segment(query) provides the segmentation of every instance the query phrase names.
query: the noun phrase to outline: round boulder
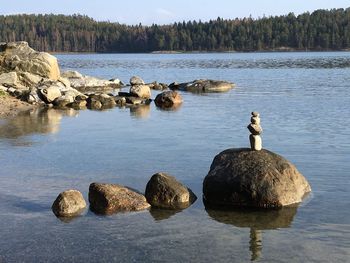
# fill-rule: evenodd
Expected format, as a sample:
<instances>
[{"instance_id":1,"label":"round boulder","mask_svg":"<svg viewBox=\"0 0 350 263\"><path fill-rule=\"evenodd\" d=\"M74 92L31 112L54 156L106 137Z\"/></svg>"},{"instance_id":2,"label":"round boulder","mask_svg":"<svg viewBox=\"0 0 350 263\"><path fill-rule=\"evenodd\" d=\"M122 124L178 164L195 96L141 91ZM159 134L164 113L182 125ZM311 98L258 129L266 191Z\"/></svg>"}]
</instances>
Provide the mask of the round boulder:
<instances>
[{"instance_id":1,"label":"round boulder","mask_svg":"<svg viewBox=\"0 0 350 263\"><path fill-rule=\"evenodd\" d=\"M206 205L213 206L237 206L267 208L275 208L289 205L301 202L304 195L312 190L305 177L296 169L296 167L283 157L267 150L253 151L247 148L241 148L239 149L228 149L218 154L214 159L211 165L210 170L203 183L203 197Z\"/></svg>"},{"instance_id":2,"label":"round boulder","mask_svg":"<svg viewBox=\"0 0 350 263\"><path fill-rule=\"evenodd\" d=\"M86 206L86 203L80 191L74 190L68 190L59 194L52 206L52 210L54 214L58 217L68 217L75 216L81 213Z\"/></svg>"},{"instance_id":3,"label":"round boulder","mask_svg":"<svg viewBox=\"0 0 350 263\"><path fill-rule=\"evenodd\" d=\"M174 91L165 91L165 92L158 94L155 99L155 103L157 107L164 108L171 108L182 103L183 101L182 97L181 96L178 92Z\"/></svg>"},{"instance_id":4,"label":"round boulder","mask_svg":"<svg viewBox=\"0 0 350 263\"><path fill-rule=\"evenodd\" d=\"M130 88L130 93L133 97L134 96L145 99L150 99L151 97L151 91L148 85L135 85Z\"/></svg>"},{"instance_id":5,"label":"round boulder","mask_svg":"<svg viewBox=\"0 0 350 263\"><path fill-rule=\"evenodd\" d=\"M137 76L134 76L130 78L130 84L133 85L144 85L145 83L141 78Z\"/></svg>"},{"instance_id":6,"label":"round boulder","mask_svg":"<svg viewBox=\"0 0 350 263\"><path fill-rule=\"evenodd\" d=\"M191 190L176 180L175 177L169 175L165 173L155 173L151 178L147 184L145 192L146 199L152 206L161 208L174 209L182 209L187 207L191 205L197 198Z\"/></svg>"}]
</instances>

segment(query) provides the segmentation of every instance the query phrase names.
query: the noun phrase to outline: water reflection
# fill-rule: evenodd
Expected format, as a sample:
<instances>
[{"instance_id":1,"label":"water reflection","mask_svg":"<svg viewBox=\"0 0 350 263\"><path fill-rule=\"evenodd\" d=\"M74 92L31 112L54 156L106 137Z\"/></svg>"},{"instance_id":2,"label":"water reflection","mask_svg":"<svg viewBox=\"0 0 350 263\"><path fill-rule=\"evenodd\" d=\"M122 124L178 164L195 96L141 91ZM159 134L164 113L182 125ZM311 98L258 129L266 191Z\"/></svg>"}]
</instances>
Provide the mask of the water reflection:
<instances>
[{"instance_id":1,"label":"water reflection","mask_svg":"<svg viewBox=\"0 0 350 263\"><path fill-rule=\"evenodd\" d=\"M137 105L131 106L129 107L130 111L130 115L133 117L135 117L141 119L147 119L150 115L151 108L150 104L140 104L142 105Z\"/></svg>"},{"instance_id":2,"label":"water reflection","mask_svg":"<svg viewBox=\"0 0 350 263\"><path fill-rule=\"evenodd\" d=\"M262 251L262 230L271 230L281 228L289 228L297 212L297 207L285 207L285 208L273 210L254 210L250 209L238 210L215 210L206 208L208 215L213 219L221 223L227 224L242 228L250 228L250 235L249 248L251 252L251 260L253 261L259 259L261 255Z\"/></svg>"},{"instance_id":3,"label":"water reflection","mask_svg":"<svg viewBox=\"0 0 350 263\"><path fill-rule=\"evenodd\" d=\"M180 209L176 210L167 209L163 209L151 208L149 211L151 215L154 219L155 221L159 221L163 220L168 219L178 213L184 210Z\"/></svg>"},{"instance_id":4,"label":"water reflection","mask_svg":"<svg viewBox=\"0 0 350 263\"><path fill-rule=\"evenodd\" d=\"M33 110L26 112L20 114L14 118L7 121L0 126L0 138L11 139L15 139L32 134L38 133L43 134L55 133L59 132L61 120L63 116L68 116L73 117L78 115L78 111L70 108L64 110L48 109L42 108L38 108ZM27 145L32 143L23 141L21 142L17 142L17 145Z\"/></svg>"}]
</instances>

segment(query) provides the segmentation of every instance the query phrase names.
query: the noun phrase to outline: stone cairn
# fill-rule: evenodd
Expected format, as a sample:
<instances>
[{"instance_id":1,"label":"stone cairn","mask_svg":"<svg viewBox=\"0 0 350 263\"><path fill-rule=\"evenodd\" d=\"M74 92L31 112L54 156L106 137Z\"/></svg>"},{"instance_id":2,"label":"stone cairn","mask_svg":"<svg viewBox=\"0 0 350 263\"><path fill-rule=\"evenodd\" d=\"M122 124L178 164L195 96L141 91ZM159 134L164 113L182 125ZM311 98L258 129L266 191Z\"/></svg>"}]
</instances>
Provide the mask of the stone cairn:
<instances>
[{"instance_id":1,"label":"stone cairn","mask_svg":"<svg viewBox=\"0 0 350 263\"><path fill-rule=\"evenodd\" d=\"M251 150L258 151L262 149L262 140L260 134L262 133L262 129L260 125L260 114L257 112L252 112L251 122L247 127L248 129L251 133L249 137L251 148Z\"/></svg>"}]
</instances>

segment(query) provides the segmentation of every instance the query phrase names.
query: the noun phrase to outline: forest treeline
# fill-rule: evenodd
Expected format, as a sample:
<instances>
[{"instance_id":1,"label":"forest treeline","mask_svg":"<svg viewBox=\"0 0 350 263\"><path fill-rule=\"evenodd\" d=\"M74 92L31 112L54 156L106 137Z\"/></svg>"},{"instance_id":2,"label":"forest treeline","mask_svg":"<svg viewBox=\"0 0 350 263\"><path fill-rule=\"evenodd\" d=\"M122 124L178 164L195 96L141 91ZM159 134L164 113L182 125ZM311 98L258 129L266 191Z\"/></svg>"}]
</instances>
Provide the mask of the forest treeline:
<instances>
[{"instance_id":1,"label":"forest treeline","mask_svg":"<svg viewBox=\"0 0 350 263\"><path fill-rule=\"evenodd\" d=\"M86 16L78 15L14 15L0 16L0 42L4 42L24 40L37 50L55 52L141 52L164 51L254 51L287 49L304 50L338 50L350 48L350 8L345 9L319 10L310 13L304 13L297 16L292 13L283 16L265 17L257 19L249 18L226 20L219 18L207 22L195 21L181 22L168 25L159 25L145 26L140 24L134 26L116 23L96 21Z\"/></svg>"}]
</instances>

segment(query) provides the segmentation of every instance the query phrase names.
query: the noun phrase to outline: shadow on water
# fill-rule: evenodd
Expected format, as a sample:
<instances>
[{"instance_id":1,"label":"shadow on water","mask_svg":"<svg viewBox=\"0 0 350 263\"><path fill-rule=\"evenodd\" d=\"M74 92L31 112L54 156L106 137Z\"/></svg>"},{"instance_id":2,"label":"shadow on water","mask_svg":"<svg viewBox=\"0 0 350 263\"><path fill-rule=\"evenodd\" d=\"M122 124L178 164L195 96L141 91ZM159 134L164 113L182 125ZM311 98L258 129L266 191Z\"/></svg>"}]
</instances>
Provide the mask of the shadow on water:
<instances>
[{"instance_id":1,"label":"shadow on water","mask_svg":"<svg viewBox=\"0 0 350 263\"><path fill-rule=\"evenodd\" d=\"M11 139L17 139L21 137L26 136L33 134L46 134L55 133L59 132L61 120L63 116L68 116L73 117L78 115L78 111L71 109L61 110L51 109L39 108L27 112L23 112L14 118L7 121L0 126L0 138ZM15 141L14 143L19 146L31 145L32 143L25 140Z\"/></svg>"},{"instance_id":2,"label":"shadow on water","mask_svg":"<svg viewBox=\"0 0 350 263\"><path fill-rule=\"evenodd\" d=\"M265 210L261 209L257 210L253 209L215 210L211 208L206 208L206 211L211 218L218 222L226 224L235 226L241 228L250 228L250 235L249 248L251 252L251 259L252 261L256 260L260 258L262 253L262 230L270 230L282 228L288 228L290 227L297 212L298 206L294 206L292 207L285 207L280 209L270 210Z\"/></svg>"},{"instance_id":3,"label":"shadow on water","mask_svg":"<svg viewBox=\"0 0 350 263\"><path fill-rule=\"evenodd\" d=\"M150 104L141 104L143 105L139 105L131 106L129 107L130 113L131 116L136 118L139 119L147 119L150 115L151 108Z\"/></svg>"}]
</instances>

